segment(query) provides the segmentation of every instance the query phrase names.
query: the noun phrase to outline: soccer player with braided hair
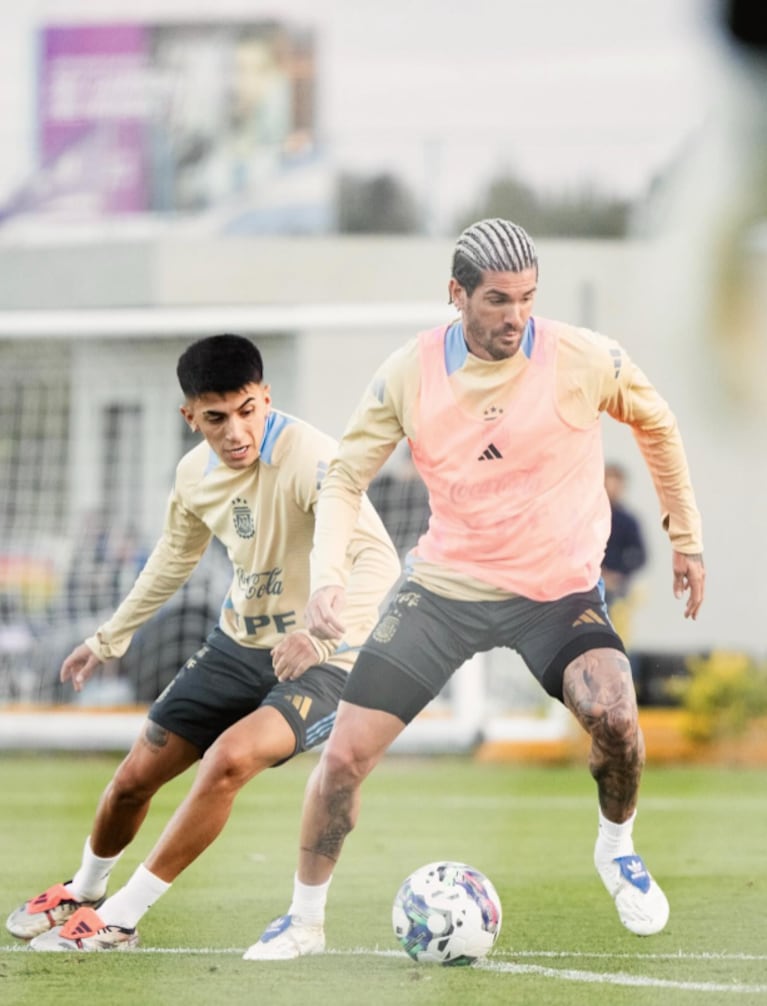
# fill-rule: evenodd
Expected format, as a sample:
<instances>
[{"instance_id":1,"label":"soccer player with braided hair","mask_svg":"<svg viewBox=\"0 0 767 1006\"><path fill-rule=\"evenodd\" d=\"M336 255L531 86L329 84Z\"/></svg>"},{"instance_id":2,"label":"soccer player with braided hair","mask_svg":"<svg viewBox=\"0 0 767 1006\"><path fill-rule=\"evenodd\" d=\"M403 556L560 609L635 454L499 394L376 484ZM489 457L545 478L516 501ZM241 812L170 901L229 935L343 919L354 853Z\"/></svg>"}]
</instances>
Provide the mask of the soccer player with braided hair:
<instances>
[{"instance_id":1,"label":"soccer player with braided hair","mask_svg":"<svg viewBox=\"0 0 767 1006\"><path fill-rule=\"evenodd\" d=\"M634 846L633 829L645 754L629 660L606 611L600 568L610 527L600 422L603 413L631 427L655 485L672 551L673 595L685 599L684 617L697 618L704 592L701 525L677 423L668 405L618 343L593 331L533 315L539 264L533 241L521 227L505 219L487 219L466 228L456 244L448 293L460 316L453 323L423 332L383 362L350 420L320 494L312 560L312 595L305 614L307 627L322 640L342 633L346 616L342 558L365 488L403 437L430 495L431 523L405 562L408 576L370 636L346 684L334 728L307 786L293 899L287 914L274 921L245 955L254 960L289 958L324 950L324 910L330 880L345 838L357 822L361 784L406 725L438 694L455 670L475 653L503 646L516 650L546 692L565 704L590 737L589 767L596 784L599 822L593 861L624 925L639 936L662 931L669 917L668 901Z\"/></svg>"}]
</instances>

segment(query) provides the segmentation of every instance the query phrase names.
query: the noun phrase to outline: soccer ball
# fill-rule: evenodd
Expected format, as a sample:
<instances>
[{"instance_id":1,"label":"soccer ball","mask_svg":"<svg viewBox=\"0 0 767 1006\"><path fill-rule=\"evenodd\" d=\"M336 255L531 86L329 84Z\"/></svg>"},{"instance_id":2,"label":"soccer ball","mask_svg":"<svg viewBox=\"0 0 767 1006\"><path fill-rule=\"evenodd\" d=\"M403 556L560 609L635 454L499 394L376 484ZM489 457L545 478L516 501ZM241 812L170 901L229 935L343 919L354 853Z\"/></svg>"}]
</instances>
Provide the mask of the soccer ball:
<instances>
[{"instance_id":1,"label":"soccer ball","mask_svg":"<svg viewBox=\"0 0 767 1006\"><path fill-rule=\"evenodd\" d=\"M446 861L432 863L418 869L405 879L395 897L392 912L392 922L395 935L409 956L419 962L428 962L446 965L466 965L487 955L494 944L501 929L502 909L497 892L487 877L467 864Z\"/></svg>"}]
</instances>

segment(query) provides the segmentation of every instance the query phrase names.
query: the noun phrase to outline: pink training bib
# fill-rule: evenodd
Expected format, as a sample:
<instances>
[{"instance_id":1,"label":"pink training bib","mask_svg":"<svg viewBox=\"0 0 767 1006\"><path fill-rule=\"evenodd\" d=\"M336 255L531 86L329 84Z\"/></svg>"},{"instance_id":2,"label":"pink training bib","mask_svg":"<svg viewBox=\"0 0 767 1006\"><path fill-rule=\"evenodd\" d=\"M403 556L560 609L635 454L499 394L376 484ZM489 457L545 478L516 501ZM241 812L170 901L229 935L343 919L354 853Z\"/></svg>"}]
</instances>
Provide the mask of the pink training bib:
<instances>
[{"instance_id":1,"label":"pink training bib","mask_svg":"<svg viewBox=\"0 0 767 1006\"><path fill-rule=\"evenodd\" d=\"M414 550L415 558L463 572L478 580L535 600L546 601L593 588L598 579L610 526L610 508L603 486L604 462L599 418L586 429L574 429L561 418L556 403L556 360L560 323L536 319L532 352L508 402L504 404L504 417L491 424L463 412L451 387L445 361L446 326L419 334L421 377L414 442L410 444L414 461L429 490L432 515L429 528Z\"/></svg>"}]
</instances>

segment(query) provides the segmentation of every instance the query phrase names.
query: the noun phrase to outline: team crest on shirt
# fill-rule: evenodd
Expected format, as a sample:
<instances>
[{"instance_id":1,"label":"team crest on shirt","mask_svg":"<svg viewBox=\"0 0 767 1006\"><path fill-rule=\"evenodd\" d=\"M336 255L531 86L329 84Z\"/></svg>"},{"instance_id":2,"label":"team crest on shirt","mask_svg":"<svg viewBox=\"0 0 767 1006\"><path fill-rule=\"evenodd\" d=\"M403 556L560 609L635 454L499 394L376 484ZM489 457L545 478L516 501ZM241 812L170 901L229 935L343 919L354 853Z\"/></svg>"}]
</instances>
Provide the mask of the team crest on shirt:
<instances>
[{"instance_id":1,"label":"team crest on shirt","mask_svg":"<svg viewBox=\"0 0 767 1006\"><path fill-rule=\"evenodd\" d=\"M253 537L255 533L255 524L252 512L246 501L241 498L236 498L232 501L233 511L233 518L234 528L238 536L244 539L249 539Z\"/></svg>"},{"instance_id":2,"label":"team crest on shirt","mask_svg":"<svg viewBox=\"0 0 767 1006\"><path fill-rule=\"evenodd\" d=\"M400 624L400 619L393 615L386 615L380 622L375 629L373 633L373 639L380 643L389 643L394 636Z\"/></svg>"}]
</instances>

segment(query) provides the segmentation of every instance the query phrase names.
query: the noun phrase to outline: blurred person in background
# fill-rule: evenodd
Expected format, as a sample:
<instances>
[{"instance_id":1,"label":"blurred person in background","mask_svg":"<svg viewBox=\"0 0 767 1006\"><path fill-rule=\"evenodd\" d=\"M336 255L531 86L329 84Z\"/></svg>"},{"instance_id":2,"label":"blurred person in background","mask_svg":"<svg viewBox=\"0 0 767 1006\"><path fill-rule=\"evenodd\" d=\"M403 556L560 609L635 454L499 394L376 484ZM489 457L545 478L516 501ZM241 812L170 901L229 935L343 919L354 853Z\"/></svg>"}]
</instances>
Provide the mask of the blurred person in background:
<instances>
[{"instance_id":1,"label":"blurred person in background","mask_svg":"<svg viewBox=\"0 0 767 1006\"><path fill-rule=\"evenodd\" d=\"M39 951L127 950L138 945L137 923L173 882L216 838L225 825L238 791L254 776L327 739L345 679L399 569L396 552L369 500L364 501L342 561L350 590L349 630L326 642L310 636L301 619L309 591L309 562L319 485L336 443L309 425L273 408L259 350L249 339L229 334L198 340L181 355L176 371L185 399L180 411L191 428L205 439L180 460L162 535L133 587L111 618L64 660L59 676L79 691L104 661L123 655L135 633L191 576L215 535L227 549L233 574L218 624L150 708L142 732L103 793L73 879L54 885L10 913L7 929ZM123 887L105 901L110 873L141 827L157 790L200 760L194 784L149 855Z\"/></svg>"},{"instance_id":2,"label":"blurred person in background","mask_svg":"<svg viewBox=\"0 0 767 1006\"><path fill-rule=\"evenodd\" d=\"M66 575L67 613L74 618L84 611L92 615L100 613L117 605L145 564L148 554L141 542L136 528L131 525L110 528L107 515L98 511L86 514L74 546L72 558Z\"/></svg>"},{"instance_id":3,"label":"blurred person in background","mask_svg":"<svg viewBox=\"0 0 767 1006\"><path fill-rule=\"evenodd\" d=\"M488 218L465 229L455 247L448 293L460 319L420 334L390 356L378 370L348 424L321 491L312 557L312 594L305 614L307 627L322 640L344 631L346 605L341 560L366 487L403 437L408 440L416 467L430 492L430 527L411 554L408 575L365 645L343 692L334 728L307 786L292 903L244 954L250 960L286 959L324 951L324 908L335 865L359 814L361 784L405 727L436 696L459 666L476 653L503 646L516 650L547 693L564 703L591 738L589 765L598 793L598 828L593 861L624 925L639 936L661 932L670 916L667 898L634 848L633 830L645 753L630 665L622 642L609 620L601 587L601 564L610 528L600 421L603 412L631 427L652 476L671 543L673 594L685 599L684 617L696 619L705 595L701 527L678 425L668 405L618 343L586 329L532 315L538 280L538 257L530 236L513 221Z\"/></svg>"},{"instance_id":4,"label":"blurred person in background","mask_svg":"<svg viewBox=\"0 0 767 1006\"><path fill-rule=\"evenodd\" d=\"M605 467L605 489L609 500L611 512L611 526L602 566L602 577L605 589L605 599L611 620L625 644L629 643L631 615L636 598L634 587L634 577L646 564L647 552L640 522L624 502L627 483L627 473L623 466L615 462L608 462Z\"/></svg>"}]
</instances>

